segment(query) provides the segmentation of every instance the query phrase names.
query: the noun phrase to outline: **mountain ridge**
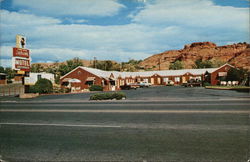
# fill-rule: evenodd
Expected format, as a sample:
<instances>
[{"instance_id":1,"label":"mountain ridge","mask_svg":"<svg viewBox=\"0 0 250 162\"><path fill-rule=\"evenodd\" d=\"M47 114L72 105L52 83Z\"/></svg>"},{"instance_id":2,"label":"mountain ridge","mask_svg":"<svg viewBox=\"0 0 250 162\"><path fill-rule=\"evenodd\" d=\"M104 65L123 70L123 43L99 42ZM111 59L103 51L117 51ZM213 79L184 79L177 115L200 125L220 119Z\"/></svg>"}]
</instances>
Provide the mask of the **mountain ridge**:
<instances>
[{"instance_id":1,"label":"mountain ridge","mask_svg":"<svg viewBox=\"0 0 250 162\"><path fill-rule=\"evenodd\" d=\"M208 60L214 62L219 62L228 63L236 67L248 69L250 72L250 44L246 43L239 43L230 45L218 46L212 42L196 42L191 44L185 45L183 49L177 50L171 50L167 51L157 54L155 54L143 60L140 64L141 67L145 69L160 70L168 70L171 63L173 63L178 60L182 62L185 69L189 69L194 67L196 60L200 60L204 61Z\"/></svg>"}]
</instances>

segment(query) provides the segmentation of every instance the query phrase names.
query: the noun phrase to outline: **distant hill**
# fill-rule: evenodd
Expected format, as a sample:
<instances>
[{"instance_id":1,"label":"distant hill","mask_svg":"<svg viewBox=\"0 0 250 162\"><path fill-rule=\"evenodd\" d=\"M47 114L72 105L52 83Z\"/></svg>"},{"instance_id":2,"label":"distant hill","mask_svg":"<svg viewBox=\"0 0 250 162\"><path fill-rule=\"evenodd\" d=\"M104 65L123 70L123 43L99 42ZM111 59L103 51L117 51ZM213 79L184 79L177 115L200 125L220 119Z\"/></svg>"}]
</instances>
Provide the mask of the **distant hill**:
<instances>
[{"instance_id":1,"label":"distant hill","mask_svg":"<svg viewBox=\"0 0 250 162\"><path fill-rule=\"evenodd\" d=\"M209 60L213 62L221 62L226 63L226 62L233 65L237 67L242 67L248 69L250 72L250 44L244 43L240 43L229 45L222 46L218 46L214 43L210 42L198 42L187 45L185 45L183 49L179 50L174 50L166 51L162 53L153 55L147 58L140 63L140 66L145 69L149 69L156 70L160 69L161 70L169 69L169 65L174 62L178 60L183 62L184 66L184 68L188 69L189 68L193 68L194 65L196 60L203 60L201 61Z\"/></svg>"},{"instance_id":2,"label":"distant hill","mask_svg":"<svg viewBox=\"0 0 250 162\"><path fill-rule=\"evenodd\" d=\"M145 59L139 63L139 69L134 69L134 71L143 70L143 69L148 70L165 70L169 69L169 65L174 62L178 60L183 62L184 68L188 69L192 68L196 60L203 60L201 61L209 60L215 62L228 63L237 67L242 67L250 71L250 44L244 43L240 43L229 45L222 46L218 46L214 43L210 42L198 42L187 45L185 45L183 49L177 50L173 50L162 52L164 53L155 54ZM54 67L67 62L60 62L56 63L32 63L35 64L40 64L44 68L50 67ZM88 67L93 66L93 60L81 60L84 66ZM99 63L106 60L98 60ZM130 63L126 66L132 66ZM113 64L118 62L112 61ZM136 62L136 67L138 64ZM129 69L129 67L125 67Z\"/></svg>"}]
</instances>

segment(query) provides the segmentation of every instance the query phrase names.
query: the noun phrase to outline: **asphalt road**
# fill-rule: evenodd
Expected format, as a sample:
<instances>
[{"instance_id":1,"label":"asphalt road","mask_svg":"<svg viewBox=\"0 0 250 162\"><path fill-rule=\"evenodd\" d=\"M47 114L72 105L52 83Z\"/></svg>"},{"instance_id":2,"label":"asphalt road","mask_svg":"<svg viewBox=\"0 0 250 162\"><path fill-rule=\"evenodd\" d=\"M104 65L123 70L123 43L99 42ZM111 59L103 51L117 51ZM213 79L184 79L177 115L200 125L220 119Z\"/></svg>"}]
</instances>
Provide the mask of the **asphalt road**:
<instances>
[{"instance_id":1,"label":"asphalt road","mask_svg":"<svg viewBox=\"0 0 250 162\"><path fill-rule=\"evenodd\" d=\"M144 161L191 161L246 162L250 155L250 105L249 94L230 91L221 91L207 90L200 88L192 88L188 89L179 87L154 87L156 88L142 89L134 91L125 91L129 99L125 101L113 101L99 102L88 101L88 94L81 94L50 96L44 96L31 100L22 100L10 98L2 99L0 113L0 152L1 158L7 161Z\"/></svg>"}]
</instances>

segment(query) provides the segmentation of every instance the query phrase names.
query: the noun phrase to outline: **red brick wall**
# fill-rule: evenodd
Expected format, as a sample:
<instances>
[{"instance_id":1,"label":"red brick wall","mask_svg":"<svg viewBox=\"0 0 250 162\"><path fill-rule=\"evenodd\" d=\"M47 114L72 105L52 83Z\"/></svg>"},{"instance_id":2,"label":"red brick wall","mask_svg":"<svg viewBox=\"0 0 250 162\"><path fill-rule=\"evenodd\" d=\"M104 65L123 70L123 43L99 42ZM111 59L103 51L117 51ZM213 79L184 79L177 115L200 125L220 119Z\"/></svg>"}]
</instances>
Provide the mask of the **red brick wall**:
<instances>
[{"instance_id":1,"label":"red brick wall","mask_svg":"<svg viewBox=\"0 0 250 162\"><path fill-rule=\"evenodd\" d=\"M0 84L7 84L7 80L5 79L1 80L0 79Z\"/></svg>"},{"instance_id":2,"label":"red brick wall","mask_svg":"<svg viewBox=\"0 0 250 162\"><path fill-rule=\"evenodd\" d=\"M60 79L60 84L62 84L62 80L65 78L73 78L81 80L81 82L82 83L78 84L81 88L82 89L88 89L89 87L89 85L85 84L87 78L90 77L95 77L95 81L94 83L95 85L99 85L102 86L102 78L99 77L94 75L95 74L89 73L90 72L84 70L79 67L79 68L76 69L67 75ZM107 84L105 87L104 85L104 90L109 90L109 86Z\"/></svg>"},{"instance_id":3,"label":"red brick wall","mask_svg":"<svg viewBox=\"0 0 250 162\"><path fill-rule=\"evenodd\" d=\"M217 70L212 73L211 74L211 85L217 85L219 82L219 80L217 80L218 74L220 72L228 72L229 69L233 67L230 67L232 66L226 65Z\"/></svg>"}]
</instances>

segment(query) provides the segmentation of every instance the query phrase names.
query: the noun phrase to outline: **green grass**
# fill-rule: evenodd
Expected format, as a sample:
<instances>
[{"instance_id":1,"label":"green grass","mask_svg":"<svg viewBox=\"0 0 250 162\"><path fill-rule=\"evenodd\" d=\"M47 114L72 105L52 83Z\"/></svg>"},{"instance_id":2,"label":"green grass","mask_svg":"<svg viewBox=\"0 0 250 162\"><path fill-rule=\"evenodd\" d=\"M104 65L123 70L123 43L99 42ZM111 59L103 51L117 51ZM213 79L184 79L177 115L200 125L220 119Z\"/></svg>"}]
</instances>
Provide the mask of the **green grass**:
<instances>
[{"instance_id":1,"label":"green grass","mask_svg":"<svg viewBox=\"0 0 250 162\"><path fill-rule=\"evenodd\" d=\"M248 86L207 86L204 88L212 88L225 89L250 89L250 87Z\"/></svg>"}]
</instances>

